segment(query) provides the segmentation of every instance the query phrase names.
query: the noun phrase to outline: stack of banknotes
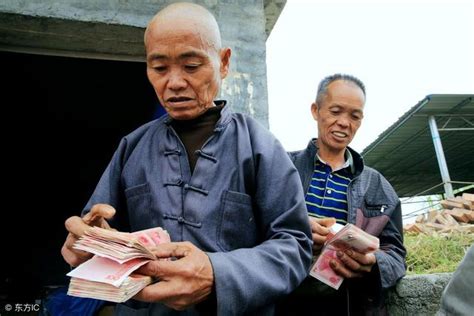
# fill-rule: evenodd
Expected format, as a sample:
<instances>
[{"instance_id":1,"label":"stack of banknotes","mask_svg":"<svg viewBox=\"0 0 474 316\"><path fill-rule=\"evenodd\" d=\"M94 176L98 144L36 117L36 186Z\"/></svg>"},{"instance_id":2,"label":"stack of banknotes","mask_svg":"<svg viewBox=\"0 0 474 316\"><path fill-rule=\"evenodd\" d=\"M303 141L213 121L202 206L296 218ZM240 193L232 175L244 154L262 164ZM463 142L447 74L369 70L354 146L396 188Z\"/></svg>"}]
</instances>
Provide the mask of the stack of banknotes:
<instances>
[{"instance_id":1,"label":"stack of banknotes","mask_svg":"<svg viewBox=\"0 0 474 316\"><path fill-rule=\"evenodd\" d=\"M341 261L337 256L337 251L343 251L349 249L353 249L362 253L367 253L376 251L379 247L379 239L376 237L369 234L352 224L347 224L343 226L339 224L335 224L331 229L331 233L321 251L321 253L311 268L310 275L337 290L343 282L344 278L336 274L332 269L329 263L333 259L339 262Z\"/></svg>"},{"instance_id":2,"label":"stack of banknotes","mask_svg":"<svg viewBox=\"0 0 474 316\"><path fill-rule=\"evenodd\" d=\"M128 300L153 281L149 276L140 275L133 272L146 263L156 258L152 251L153 247L159 244L170 242L170 236L166 231L159 227L131 233L126 233L94 227L84 233L84 235L72 246L76 249L92 253L94 256L67 274L71 279L67 295L105 300L115 302L123 302Z\"/></svg>"}]
</instances>

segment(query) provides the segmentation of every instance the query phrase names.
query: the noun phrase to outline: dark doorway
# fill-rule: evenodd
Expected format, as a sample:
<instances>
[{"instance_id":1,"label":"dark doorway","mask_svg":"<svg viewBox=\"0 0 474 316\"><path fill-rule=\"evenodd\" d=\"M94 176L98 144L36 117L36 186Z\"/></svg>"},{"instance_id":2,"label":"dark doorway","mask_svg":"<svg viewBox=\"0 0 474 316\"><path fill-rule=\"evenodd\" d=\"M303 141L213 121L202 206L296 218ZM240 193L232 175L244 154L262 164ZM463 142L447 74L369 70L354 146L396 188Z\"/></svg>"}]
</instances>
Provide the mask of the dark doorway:
<instances>
[{"instance_id":1,"label":"dark doorway","mask_svg":"<svg viewBox=\"0 0 474 316\"><path fill-rule=\"evenodd\" d=\"M2 262L0 269L0 300L27 301L39 297L46 286L66 284L65 274L69 269L59 252L66 235L63 221L70 216L79 214L122 137L140 125L154 118L159 106L154 92L146 78L145 63L70 58L0 52L0 75L2 79L0 91L2 137L2 165L3 197L1 222Z\"/></svg>"}]
</instances>

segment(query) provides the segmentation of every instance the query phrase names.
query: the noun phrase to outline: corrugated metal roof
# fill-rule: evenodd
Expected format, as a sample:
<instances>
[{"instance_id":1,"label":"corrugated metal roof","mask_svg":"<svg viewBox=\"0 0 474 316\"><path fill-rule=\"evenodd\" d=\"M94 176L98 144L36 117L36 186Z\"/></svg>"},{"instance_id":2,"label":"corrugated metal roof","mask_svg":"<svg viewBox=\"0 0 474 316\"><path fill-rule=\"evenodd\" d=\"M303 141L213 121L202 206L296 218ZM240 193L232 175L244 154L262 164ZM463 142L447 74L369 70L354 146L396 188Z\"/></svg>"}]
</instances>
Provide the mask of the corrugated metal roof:
<instances>
[{"instance_id":1,"label":"corrugated metal roof","mask_svg":"<svg viewBox=\"0 0 474 316\"><path fill-rule=\"evenodd\" d=\"M474 129L474 94L434 94L427 96L401 117L362 152L366 164L380 171L391 183L400 197L408 197L416 195L435 186L438 186L426 192L430 194L444 193L444 187L440 185L442 181L430 130L428 120L428 116L435 116L451 180L455 182L474 182ZM453 183L453 189L467 184Z\"/></svg>"}]
</instances>

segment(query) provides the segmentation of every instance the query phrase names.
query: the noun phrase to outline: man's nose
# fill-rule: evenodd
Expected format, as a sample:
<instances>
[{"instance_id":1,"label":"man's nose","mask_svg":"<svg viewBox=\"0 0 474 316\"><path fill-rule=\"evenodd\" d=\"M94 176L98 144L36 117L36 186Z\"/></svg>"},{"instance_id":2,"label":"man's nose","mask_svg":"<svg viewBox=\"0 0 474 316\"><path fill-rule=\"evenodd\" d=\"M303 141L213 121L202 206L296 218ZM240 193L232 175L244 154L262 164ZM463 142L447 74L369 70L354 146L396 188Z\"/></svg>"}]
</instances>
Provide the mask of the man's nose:
<instances>
[{"instance_id":1,"label":"man's nose","mask_svg":"<svg viewBox=\"0 0 474 316\"><path fill-rule=\"evenodd\" d=\"M168 82L168 88L175 91L185 89L187 86L187 82L184 77L181 71L177 70L170 72L170 76Z\"/></svg>"},{"instance_id":2,"label":"man's nose","mask_svg":"<svg viewBox=\"0 0 474 316\"><path fill-rule=\"evenodd\" d=\"M337 121L338 124L343 127L348 127L350 123L350 118L345 115L343 115L339 117Z\"/></svg>"}]
</instances>

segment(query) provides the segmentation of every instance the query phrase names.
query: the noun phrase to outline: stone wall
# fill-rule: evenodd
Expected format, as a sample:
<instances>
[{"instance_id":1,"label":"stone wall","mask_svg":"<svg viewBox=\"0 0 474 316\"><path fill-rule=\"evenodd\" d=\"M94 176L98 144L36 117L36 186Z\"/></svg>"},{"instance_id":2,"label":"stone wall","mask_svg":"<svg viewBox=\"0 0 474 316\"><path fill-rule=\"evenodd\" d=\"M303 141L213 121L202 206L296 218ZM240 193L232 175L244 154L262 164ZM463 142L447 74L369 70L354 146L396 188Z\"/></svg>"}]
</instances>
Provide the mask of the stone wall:
<instances>
[{"instance_id":1,"label":"stone wall","mask_svg":"<svg viewBox=\"0 0 474 316\"><path fill-rule=\"evenodd\" d=\"M412 275L404 277L390 293L388 297L388 307L389 315L400 316L430 316L435 315L439 308L442 291L449 281L453 273L440 273L438 274L434 274Z\"/></svg>"}]
</instances>

